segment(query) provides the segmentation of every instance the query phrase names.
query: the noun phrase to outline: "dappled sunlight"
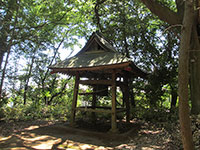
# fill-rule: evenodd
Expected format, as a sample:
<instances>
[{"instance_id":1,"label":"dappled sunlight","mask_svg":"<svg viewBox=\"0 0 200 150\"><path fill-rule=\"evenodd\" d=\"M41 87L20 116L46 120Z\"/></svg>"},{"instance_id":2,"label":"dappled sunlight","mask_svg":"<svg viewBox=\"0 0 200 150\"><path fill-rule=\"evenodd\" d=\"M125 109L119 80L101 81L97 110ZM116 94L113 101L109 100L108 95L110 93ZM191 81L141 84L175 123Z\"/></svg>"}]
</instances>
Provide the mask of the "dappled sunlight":
<instances>
[{"instance_id":1,"label":"dappled sunlight","mask_svg":"<svg viewBox=\"0 0 200 150\"><path fill-rule=\"evenodd\" d=\"M27 133L23 132L19 135L16 136L21 139L23 142L24 146L33 148L38 149L51 149L53 145L58 143L62 141L62 139L47 135L37 135L34 133Z\"/></svg>"},{"instance_id":2,"label":"dappled sunlight","mask_svg":"<svg viewBox=\"0 0 200 150\"><path fill-rule=\"evenodd\" d=\"M9 150L27 150L27 148L21 147L17 147L13 148L9 148Z\"/></svg>"},{"instance_id":3,"label":"dappled sunlight","mask_svg":"<svg viewBox=\"0 0 200 150\"><path fill-rule=\"evenodd\" d=\"M43 141L38 141L34 143L34 146L33 143L29 142L25 142L25 145L36 149L51 149L53 145L58 143L62 141L60 138L58 139L51 139Z\"/></svg>"},{"instance_id":4,"label":"dappled sunlight","mask_svg":"<svg viewBox=\"0 0 200 150\"><path fill-rule=\"evenodd\" d=\"M30 137L27 136L27 134L24 138L23 135L17 135L17 137L22 138L20 139L28 141L32 142L40 140L45 140L50 138L52 137L45 135L32 137L34 136L31 136L35 134L30 134Z\"/></svg>"},{"instance_id":5,"label":"dappled sunlight","mask_svg":"<svg viewBox=\"0 0 200 150\"><path fill-rule=\"evenodd\" d=\"M118 146L115 148L120 149L135 149L136 147L136 146L132 144L130 145L126 144L122 144Z\"/></svg>"},{"instance_id":6,"label":"dappled sunlight","mask_svg":"<svg viewBox=\"0 0 200 150\"><path fill-rule=\"evenodd\" d=\"M141 150L159 150L163 148L161 146L151 145L153 146L150 146L146 147L148 146L141 147Z\"/></svg>"},{"instance_id":7,"label":"dappled sunlight","mask_svg":"<svg viewBox=\"0 0 200 150\"><path fill-rule=\"evenodd\" d=\"M130 143L128 144L123 144L116 147L114 148L117 149L125 149L138 150L136 149L145 150L159 150L164 148L162 146L154 145L146 145L144 144L145 145L144 147L141 142L141 145Z\"/></svg>"},{"instance_id":8,"label":"dappled sunlight","mask_svg":"<svg viewBox=\"0 0 200 150\"><path fill-rule=\"evenodd\" d=\"M158 134L162 132L160 130L156 131L146 130L141 130L141 133L150 134Z\"/></svg>"},{"instance_id":9,"label":"dappled sunlight","mask_svg":"<svg viewBox=\"0 0 200 150\"><path fill-rule=\"evenodd\" d=\"M156 150L163 149L163 146L160 145L147 143L148 139L145 140L147 141L140 141L140 143L138 143L134 140L131 142L127 144L123 144L117 145L113 147L109 146L103 146L94 144L90 144L87 142L79 142L76 140L69 140L71 136L67 135L66 136L68 137L63 138L59 138L55 136L43 135L37 135L34 133L30 133L22 132L22 133L18 135L14 135L7 137L1 137L0 145L0 149L2 148L1 146L3 146L7 148L9 148L9 150L18 150L35 149L40 150L49 149L49 150L54 148L66 150L72 149L73 150L86 150L90 149L97 150L103 150L122 149L130 149L135 150L133 149L148 150ZM145 131L148 134L157 134L157 133ZM56 147L53 146L57 145L56 146Z\"/></svg>"},{"instance_id":10,"label":"dappled sunlight","mask_svg":"<svg viewBox=\"0 0 200 150\"><path fill-rule=\"evenodd\" d=\"M39 128L39 126L37 125L33 125L35 126L31 126L27 128L23 128L26 130L31 130Z\"/></svg>"},{"instance_id":11,"label":"dappled sunlight","mask_svg":"<svg viewBox=\"0 0 200 150\"><path fill-rule=\"evenodd\" d=\"M51 136L45 135L37 135L33 133L28 133L22 132L22 133L18 135L14 135L7 137L1 137L0 145L0 149L4 147L6 147L6 149L13 150L20 150L35 149L39 150L48 149L52 149L54 145L57 145L56 148L60 149L64 149L83 150L93 149L96 150L109 150L113 149L112 147L108 147L96 145L86 143L76 142L78 141L68 140L62 141L62 139ZM29 134L30 136L30 137L28 136Z\"/></svg>"},{"instance_id":12,"label":"dappled sunlight","mask_svg":"<svg viewBox=\"0 0 200 150\"><path fill-rule=\"evenodd\" d=\"M49 150L53 149L72 150L110 150L114 149L118 150L122 149L143 150L156 150L165 149L170 142L171 144L171 139L165 136L164 130L155 128L155 130L147 126L143 126L135 122L132 127L132 129L127 132L122 133L118 134L112 134L105 132L97 132L85 130L74 128L69 127L62 124L51 124L40 126L42 125L30 125L22 129L20 133L19 131L9 136L0 136L0 149L11 150L27 150L31 149L38 150Z\"/></svg>"},{"instance_id":13,"label":"dappled sunlight","mask_svg":"<svg viewBox=\"0 0 200 150\"><path fill-rule=\"evenodd\" d=\"M23 146L23 141L14 134L12 135L7 138L1 138L5 140L1 140L0 143L0 149L3 148L13 147L11 148L19 146L21 146L19 147Z\"/></svg>"},{"instance_id":14,"label":"dappled sunlight","mask_svg":"<svg viewBox=\"0 0 200 150\"><path fill-rule=\"evenodd\" d=\"M99 146L90 144L77 142L70 140L66 140L64 143L58 146L59 149L69 149L82 150L86 150L90 149L95 150L110 150L114 148L109 147Z\"/></svg>"},{"instance_id":15,"label":"dappled sunlight","mask_svg":"<svg viewBox=\"0 0 200 150\"><path fill-rule=\"evenodd\" d=\"M0 136L0 142L5 141L3 140L7 140L11 138L11 136L5 137Z\"/></svg>"}]
</instances>

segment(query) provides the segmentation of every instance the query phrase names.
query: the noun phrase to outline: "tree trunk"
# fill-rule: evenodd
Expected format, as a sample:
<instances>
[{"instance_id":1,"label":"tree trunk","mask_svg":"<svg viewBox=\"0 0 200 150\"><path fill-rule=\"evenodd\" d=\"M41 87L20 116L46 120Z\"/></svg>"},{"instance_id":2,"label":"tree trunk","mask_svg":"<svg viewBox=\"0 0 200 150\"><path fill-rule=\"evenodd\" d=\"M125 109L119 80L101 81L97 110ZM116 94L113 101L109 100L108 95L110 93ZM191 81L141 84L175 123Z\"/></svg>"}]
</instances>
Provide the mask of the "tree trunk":
<instances>
[{"instance_id":1,"label":"tree trunk","mask_svg":"<svg viewBox=\"0 0 200 150\"><path fill-rule=\"evenodd\" d=\"M35 56L33 56L31 60L31 64L29 70L26 81L25 80L24 94L24 105L26 105L27 94L29 82L31 75L34 62Z\"/></svg>"},{"instance_id":2,"label":"tree trunk","mask_svg":"<svg viewBox=\"0 0 200 150\"><path fill-rule=\"evenodd\" d=\"M71 77L68 79L67 80L59 92L55 93L50 99L51 100L47 101L47 105L51 105L51 104L54 99L55 98L60 95L61 95L60 98L63 94L65 89L68 82L71 78ZM53 89L53 87L50 88Z\"/></svg>"},{"instance_id":3,"label":"tree trunk","mask_svg":"<svg viewBox=\"0 0 200 150\"><path fill-rule=\"evenodd\" d=\"M4 53L5 53L1 47L0 49L0 68L1 70L1 66L3 61Z\"/></svg>"},{"instance_id":4,"label":"tree trunk","mask_svg":"<svg viewBox=\"0 0 200 150\"><path fill-rule=\"evenodd\" d=\"M185 150L194 150L193 138L192 136L191 127L191 123L189 115L189 108L188 97L189 99L188 92L188 79L189 81L188 74L189 69L188 65L189 53L191 34L194 19L193 8L193 4L191 1L187 0L186 2L185 0L185 9L183 23L181 34L181 39L179 55L179 67L178 76L178 80L179 104L179 113L180 121L181 131L183 146Z\"/></svg>"},{"instance_id":5,"label":"tree trunk","mask_svg":"<svg viewBox=\"0 0 200 150\"><path fill-rule=\"evenodd\" d=\"M171 105L170 109L171 109L175 108L177 101L178 94L177 91L172 89L171 96L172 96L171 101Z\"/></svg>"},{"instance_id":6,"label":"tree trunk","mask_svg":"<svg viewBox=\"0 0 200 150\"><path fill-rule=\"evenodd\" d=\"M191 102L192 106L191 113L194 114L200 114L200 47L199 40L197 32L196 25L194 25L193 28L192 36L191 38L193 42L192 43L192 44L190 52L190 63L189 61L190 69L190 86Z\"/></svg>"},{"instance_id":7,"label":"tree trunk","mask_svg":"<svg viewBox=\"0 0 200 150\"><path fill-rule=\"evenodd\" d=\"M132 80L131 80L129 92L130 92L130 99L131 105L134 109L136 107L135 98L133 90L134 89L133 82Z\"/></svg>"},{"instance_id":8,"label":"tree trunk","mask_svg":"<svg viewBox=\"0 0 200 150\"><path fill-rule=\"evenodd\" d=\"M191 62L190 65L190 75L191 73L190 80L190 86L191 102L192 106L191 113L194 114L200 114L200 68L199 70L200 66L200 56L197 56L198 59L195 60L195 62ZM200 54L200 49L196 54L198 55ZM199 54L197 54L198 52Z\"/></svg>"},{"instance_id":9,"label":"tree trunk","mask_svg":"<svg viewBox=\"0 0 200 150\"><path fill-rule=\"evenodd\" d=\"M57 54L60 47L64 41L64 36L63 38L59 44L57 48L55 48L54 54L52 59L49 65L50 67L52 65L55 59ZM42 91L45 92L45 82L49 74L49 68L48 68L45 73L43 78L42 79L41 83L42 81ZM48 101L47 97L45 95L44 97L44 101L47 106L49 102ZM55 84L56 77L55 77L53 82L51 83L53 83L52 86L53 87L54 82Z\"/></svg>"},{"instance_id":10,"label":"tree trunk","mask_svg":"<svg viewBox=\"0 0 200 150\"><path fill-rule=\"evenodd\" d=\"M0 70L3 60L4 55L7 51L7 55L5 63L2 74L0 86L0 97L1 97L3 86L5 75L6 69L8 62L9 57L12 45L13 45L13 41L15 33L15 31L17 23L17 16L18 12L16 12L16 15L14 19L14 24L11 26L13 27L11 31L10 28L10 22L12 19L12 11L13 9L17 9L17 7L10 7L15 5L15 3L9 2L9 7L10 9L6 14L5 18L2 20L3 24L3 25L0 31L1 32L0 43ZM11 32L10 36L7 35L10 34L7 32ZM18 2L16 1L15 1L16 3ZM10 40L9 38L10 37Z\"/></svg>"},{"instance_id":11,"label":"tree trunk","mask_svg":"<svg viewBox=\"0 0 200 150\"><path fill-rule=\"evenodd\" d=\"M3 87L3 85L5 77L6 70L7 66L10 53L10 47L9 50L8 50L5 62L4 67L2 73L1 81L0 86L0 99L2 97Z\"/></svg>"},{"instance_id":12,"label":"tree trunk","mask_svg":"<svg viewBox=\"0 0 200 150\"><path fill-rule=\"evenodd\" d=\"M192 28L194 20L195 19L193 15L194 7L199 5L193 5L194 1L192 0L185 0L187 1L180 0L176 0L177 9L178 11L177 13L163 5L157 0L141 0L150 10L150 11L156 15L162 20L170 24L171 25L180 25L182 21L182 14L184 11L183 25L181 35L181 40L179 58L179 65L178 82L179 88L178 86L179 102L179 113L181 129L182 138L183 146L185 150L193 150L194 148L193 140L192 139L191 124L189 116L188 91L188 73L189 69L188 65L189 63L188 58L189 60L189 51L190 47L191 37ZM194 79L190 84L195 86L191 88L193 88L200 85L194 82L196 77L199 75L195 75L190 77ZM197 68L195 69L200 69L200 68L195 67ZM198 94L194 92L193 94Z\"/></svg>"}]
</instances>

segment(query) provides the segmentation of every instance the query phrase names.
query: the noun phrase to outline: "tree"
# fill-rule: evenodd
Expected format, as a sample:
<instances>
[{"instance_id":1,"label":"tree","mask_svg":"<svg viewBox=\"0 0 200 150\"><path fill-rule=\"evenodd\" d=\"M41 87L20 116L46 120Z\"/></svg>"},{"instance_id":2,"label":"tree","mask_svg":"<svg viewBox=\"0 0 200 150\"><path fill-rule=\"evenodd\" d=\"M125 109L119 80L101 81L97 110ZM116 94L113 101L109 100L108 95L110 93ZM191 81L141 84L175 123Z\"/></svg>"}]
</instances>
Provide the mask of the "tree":
<instances>
[{"instance_id":1,"label":"tree","mask_svg":"<svg viewBox=\"0 0 200 150\"><path fill-rule=\"evenodd\" d=\"M176 45L180 42L176 34L172 32L166 32L167 24L161 21L156 17L146 8L142 4L135 1L129 1L125 0L119 1L114 1L109 0L101 2L97 1L95 9L94 25L111 41L118 51L130 58L141 68L150 73L148 81L148 85L145 86L146 93L148 100L148 104L159 106L158 104L161 104L163 100L161 97L165 93L163 90L163 86L167 84L170 85L173 97L173 105L177 104L176 103L177 97L177 70L178 60L175 58L178 57L177 49ZM144 81L143 84L144 87Z\"/></svg>"},{"instance_id":2,"label":"tree","mask_svg":"<svg viewBox=\"0 0 200 150\"><path fill-rule=\"evenodd\" d=\"M199 41L197 33L197 12L193 9L198 6L198 1L193 1L189 0L185 1L177 0L176 1L177 12L172 11L171 9L161 4L157 1L153 0L141 0L148 8L162 20L165 21L171 25L176 26L181 26L182 30L181 35L181 39L179 59L179 74L178 78L179 104L179 113L181 129L183 145L185 150L190 150L194 149L190 124L189 112L188 95L188 73L189 69L188 64L191 59L191 53L189 58L189 52L195 52L197 58L200 58L197 52L197 48L199 52ZM199 110L200 106L199 95L198 97L199 92L197 92L200 87L198 81L200 70L198 66L199 62L195 59L192 65L190 61L190 75L191 73L190 79L191 93L192 103L197 102L197 106L193 105L193 113L199 113L200 110L196 111L196 106Z\"/></svg>"},{"instance_id":3,"label":"tree","mask_svg":"<svg viewBox=\"0 0 200 150\"><path fill-rule=\"evenodd\" d=\"M189 69L188 65L190 44L190 40L193 23L193 18L194 16L192 8L193 7L193 3L189 1L186 1L185 4L185 11L184 15L183 22L181 37L180 49L179 62L179 73L178 77L179 93L179 113L181 129L183 145L185 150L192 150L195 148L194 147L190 123L189 113L188 96L188 73Z\"/></svg>"},{"instance_id":4,"label":"tree","mask_svg":"<svg viewBox=\"0 0 200 150\"><path fill-rule=\"evenodd\" d=\"M65 47L69 47L78 42L73 36L83 36L83 33L88 30L87 26L89 26L88 20L90 19L90 14L85 12L90 11L91 0L86 3L77 1L71 1L66 2L62 0L55 1L53 0L46 1L40 0L37 1L33 0L10 0L6 1L1 1L0 4L1 13L0 20L0 70L2 65L2 61L5 63L3 73L1 71L1 76L0 93L2 92L4 79L6 76L6 67L9 62L7 58L5 62L4 62L4 58L5 54L11 57L18 55L18 54L22 56L26 53L31 53L34 51L34 47L38 47L38 49L43 45L42 51L45 51L49 48L48 45L55 45L61 41L63 36L65 37L63 44ZM27 91L27 87L25 87L25 91ZM26 100L26 93L24 96ZM78 7L81 5L83 7Z\"/></svg>"},{"instance_id":5,"label":"tree","mask_svg":"<svg viewBox=\"0 0 200 150\"><path fill-rule=\"evenodd\" d=\"M200 49L198 35L198 27L197 29L198 23L198 12L199 10L195 9L197 10L193 10L193 11L195 15L193 22L193 26L191 34L192 34L190 42L190 50L189 65L190 77L189 75L190 81L190 90L192 106L191 112L194 114L199 114L200 112L200 85L199 80L200 82L200 66L199 68L200 60L200 55L199 51ZM183 19L185 7L184 5L184 1L180 0L176 0L176 10L178 11L175 11L157 1L149 0L150 1L142 0L141 0L151 11L153 13L159 17L162 20L166 22L172 26L169 28L176 27L181 27ZM198 7L199 5L199 1L195 0L193 2L194 9Z\"/></svg>"}]
</instances>

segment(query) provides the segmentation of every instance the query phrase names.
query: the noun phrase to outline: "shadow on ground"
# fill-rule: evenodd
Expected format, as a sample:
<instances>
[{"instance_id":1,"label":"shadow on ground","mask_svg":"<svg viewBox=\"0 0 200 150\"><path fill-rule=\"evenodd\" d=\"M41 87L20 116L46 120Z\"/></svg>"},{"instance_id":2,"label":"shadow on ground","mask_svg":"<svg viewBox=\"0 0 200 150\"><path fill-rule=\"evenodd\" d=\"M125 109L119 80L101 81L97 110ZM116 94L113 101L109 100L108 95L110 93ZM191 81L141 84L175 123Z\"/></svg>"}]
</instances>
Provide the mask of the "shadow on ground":
<instances>
[{"instance_id":1,"label":"shadow on ground","mask_svg":"<svg viewBox=\"0 0 200 150\"><path fill-rule=\"evenodd\" d=\"M6 137L4 136L0 136L0 149L11 150L39 150L43 149L48 150L46 149L58 150L71 149L90 150L97 149L101 150L106 149L129 149L146 150L163 149L163 145L166 141L161 139L156 143L151 141L151 139L160 134L160 131L147 131L143 129L143 125L138 123L133 122L128 126L132 127L127 132L112 134L114 133L92 131L89 129L82 129L82 126L78 126L75 128L73 128L68 125L63 123L47 124L48 125L33 124L27 127L27 126L20 131L14 132L10 135Z\"/></svg>"}]
</instances>

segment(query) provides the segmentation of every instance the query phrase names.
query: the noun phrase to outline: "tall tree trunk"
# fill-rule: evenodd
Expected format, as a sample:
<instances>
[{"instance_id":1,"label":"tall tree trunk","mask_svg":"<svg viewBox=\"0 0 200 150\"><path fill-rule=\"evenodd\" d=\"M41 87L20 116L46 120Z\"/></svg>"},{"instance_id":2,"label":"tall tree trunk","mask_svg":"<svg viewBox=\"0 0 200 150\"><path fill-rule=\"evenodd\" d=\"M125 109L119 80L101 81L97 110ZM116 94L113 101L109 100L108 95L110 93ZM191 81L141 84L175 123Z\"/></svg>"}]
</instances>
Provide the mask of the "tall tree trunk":
<instances>
[{"instance_id":1,"label":"tall tree trunk","mask_svg":"<svg viewBox=\"0 0 200 150\"><path fill-rule=\"evenodd\" d=\"M2 73L0 87L0 96L1 98L3 87L3 85L5 77L6 70L8 62L9 57L11 50L11 49L13 42L15 30L16 25L17 21L17 17L16 16L15 21L14 27L12 31L11 38L9 41L9 44L6 46L7 50L6 48L7 54L4 67ZM5 52L4 53L1 51L0 58L1 59L2 59L1 61L0 59L0 64L1 66L2 60L3 62L3 56Z\"/></svg>"},{"instance_id":2,"label":"tall tree trunk","mask_svg":"<svg viewBox=\"0 0 200 150\"><path fill-rule=\"evenodd\" d=\"M13 18L13 10L18 10L18 7L13 7L17 2L18 4L18 0L14 1L9 1L8 5L9 11L6 12L6 16L1 20L3 25L0 31L1 32L0 41L0 70L3 60L4 55L7 51L7 55L4 67L2 73L1 81L0 86L0 97L1 97L3 86L5 75L6 69L8 62L9 57L12 45L13 45L13 40L15 35L15 31L18 19L17 14L18 16L18 11L14 12L16 13L16 16L14 18L14 23L13 25L10 25L10 22ZM11 26L14 28L10 29ZM9 34L10 32L10 35ZM10 37L10 40L9 38Z\"/></svg>"},{"instance_id":3,"label":"tall tree trunk","mask_svg":"<svg viewBox=\"0 0 200 150\"><path fill-rule=\"evenodd\" d=\"M58 51L64 41L65 37L63 37L63 38L59 44L57 48L55 48L54 54L52 59L49 65L50 67L52 65L55 59L57 54L58 54ZM49 67L45 73L44 78L43 76L41 83L42 81L42 91L45 92L45 82L49 74ZM44 96L44 101L47 106L48 104L48 100L46 96ZM54 83L56 79L56 76L54 79L54 82L51 83L55 84Z\"/></svg>"},{"instance_id":4,"label":"tall tree trunk","mask_svg":"<svg viewBox=\"0 0 200 150\"><path fill-rule=\"evenodd\" d=\"M190 59L189 63L190 67L190 88L191 102L192 106L191 113L194 114L200 114L200 51L199 34L197 30L199 30L200 18L200 12L198 9L196 12L195 10L194 26L193 24L192 36L191 38L192 40L190 54ZM199 0L197 0L196 3L196 7L200 7Z\"/></svg>"},{"instance_id":5,"label":"tall tree trunk","mask_svg":"<svg viewBox=\"0 0 200 150\"><path fill-rule=\"evenodd\" d=\"M9 9L5 10L6 15L3 17L2 15L1 21L1 25L0 34L1 32L0 41L0 68L1 70L4 54L10 49L9 46L10 42L7 41L13 41L8 39L10 38L8 37L11 37L13 39L14 34L13 34L14 32L17 21L18 5L16 5L18 2L18 0L13 1L9 0L7 4L8 4L7 8ZM12 25L11 24L13 18L13 14L16 13L14 25ZM14 26L14 29L11 30L11 28ZM10 35L11 33L12 35Z\"/></svg>"},{"instance_id":6,"label":"tall tree trunk","mask_svg":"<svg viewBox=\"0 0 200 150\"><path fill-rule=\"evenodd\" d=\"M192 28L194 20L195 19L193 15L194 7L199 5L193 5L194 1L192 0L176 0L177 9L178 11L176 12L163 5L157 0L141 0L150 10L150 11L156 15L162 20L170 24L171 25L180 25L183 19L183 25L181 35L181 40L179 58L179 65L178 82L179 88L178 86L179 102L179 113L180 121L183 146L185 150L193 150L194 148L194 144L193 144L191 128L190 124L191 124L189 116L188 91L188 76L189 66L188 68L189 60L188 62L189 56L189 51L190 47L191 37ZM191 82L196 86L200 86L194 82ZM184 13L184 17L182 19L182 13ZM194 78L198 76L199 75L195 75ZM196 69L200 69L200 68L196 68Z\"/></svg>"},{"instance_id":7,"label":"tall tree trunk","mask_svg":"<svg viewBox=\"0 0 200 150\"><path fill-rule=\"evenodd\" d=\"M29 69L25 83L24 92L24 105L26 105L27 98L27 94L29 82L31 75L34 62L35 56L33 56L31 60L30 68Z\"/></svg>"},{"instance_id":8,"label":"tall tree trunk","mask_svg":"<svg viewBox=\"0 0 200 150\"><path fill-rule=\"evenodd\" d=\"M135 98L133 89L134 89L133 81L131 80L129 81L131 81L129 85L130 87L129 91L130 93L130 99L129 97L131 104L131 105L134 109L136 107Z\"/></svg>"},{"instance_id":9,"label":"tall tree trunk","mask_svg":"<svg viewBox=\"0 0 200 150\"><path fill-rule=\"evenodd\" d=\"M2 64L3 60L4 54L5 53L3 49L1 47L0 50L0 71L1 69ZM1 45L0 44L0 46L1 46Z\"/></svg>"},{"instance_id":10,"label":"tall tree trunk","mask_svg":"<svg viewBox=\"0 0 200 150\"><path fill-rule=\"evenodd\" d=\"M192 138L191 126L191 122L189 116L189 108L188 97L189 99L188 92L188 88L189 76L188 78L189 72L188 74L189 69L188 65L190 44L191 34L194 19L193 8L193 2L189 0L185 1L185 10L184 14L183 23L181 34L181 39L179 57L179 67L178 76L178 80L179 104L179 113L180 121L181 131L183 146L185 150L194 150L193 137Z\"/></svg>"},{"instance_id":11,"label":"tall tree trunk","mask_svg":"<svg viewBox=\"0 0 200 150\"><path fill-rule=\"evenodd\" d=\"M175 108L177 101L178 94L176 90L172 89L171 96L172 96L171 101L171 105L170 109L171 109Z\"/></svg>"},{"instance_id":12,"label":"tall tree trunk","mask_svg":"<svg viewBox=\"0 0 200 150\"><path fill-rule=\"evenodd\" d=\"M190 86L191 102L192 106L191 113L194 114L200 114L200 49L199 40L197 34L195 34L196 30L196 28L195 27L193 34L191 35L195 36L191 39L194 39L195 43L194 42L194 46L190 51L190 82Z\"/></svg>"},{"instance_id":13,"label":"tall tree trunk","mask_svg":"<svg viewBox=\"0 0 200 150\"><path fill-rule=\"evenodd\" d=\"M0 86L0 99L2 97L3 87L3 85L5 77L6 70L7 66L10 53L10 47L9 50L8 50L5 62L4 67L2 71L2 74Z\"/></svg>"}]
</instances>

